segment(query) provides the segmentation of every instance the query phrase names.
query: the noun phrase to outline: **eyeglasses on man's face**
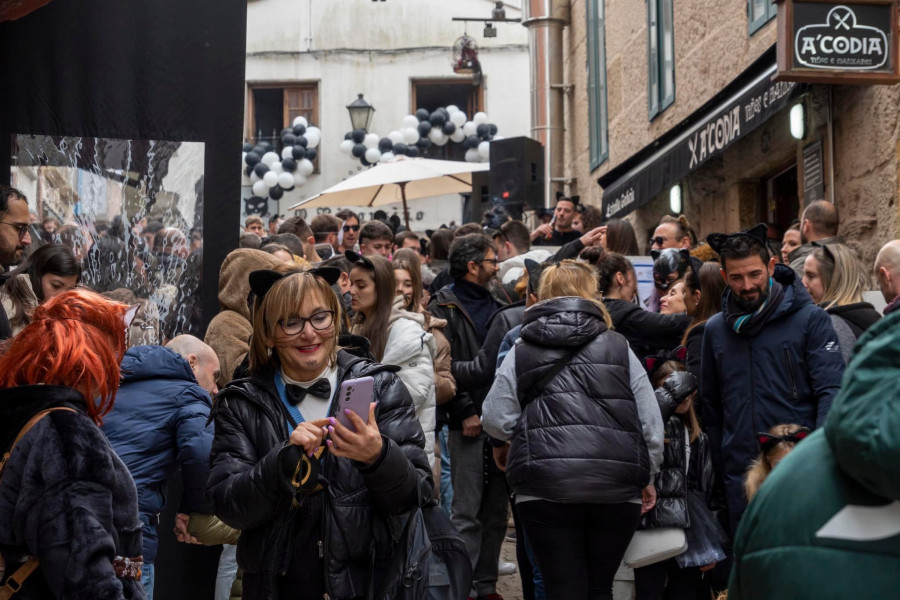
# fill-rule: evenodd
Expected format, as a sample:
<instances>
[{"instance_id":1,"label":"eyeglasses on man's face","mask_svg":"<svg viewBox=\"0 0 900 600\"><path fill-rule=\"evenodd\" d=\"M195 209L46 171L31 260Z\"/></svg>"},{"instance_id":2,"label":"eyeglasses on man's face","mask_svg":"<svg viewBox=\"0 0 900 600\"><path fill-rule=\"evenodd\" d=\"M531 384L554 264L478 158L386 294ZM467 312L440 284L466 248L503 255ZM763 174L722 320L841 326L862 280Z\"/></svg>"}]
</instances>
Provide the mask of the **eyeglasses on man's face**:
<instances>
[{"instance_id":1,"label":"eyeglasses on man's face","mask_svg":"<svg viewBox=\"0 0 900 600\"><path fill-rule=\"evenodd\" d=\"M356 225L343 225L342 230L346 233L352 231L356 232L360 230L360 225L358 224Z\"/></svg>"},{"instance_id":2,"label":"eyeglasses on man's face","mask_svg":"<svg viewBox=\"0 0 900 600\"><path fill-rule=\"evenodd\" d=\"M279 322L281 328L285 335L292 336L300 334L305 328L307 321L315 331L321 331L328 330L333 325L334 311L327 310L315 313L307 318L296 316L289 317Z\"/></svg>"},{"instance_id":3,"label":"eyeglasses on man's face","mask_svg":"<svg viewBox=\"0 0 900 600\"><path fill-rule=\"evenodd\" d=\"M649 245L652 245L651 246L655 244L659 246L662 246L665 242L667 238L666 238L662 236L657 236L649 238Z\"/></svg>"},{"instance_id":4,"label":"eyeglasses on man's face","mask_svg":"<svg viewBox=\"0 0 900 600\"><path fill-rule=\"evenodd\" d=\"M0 221L0 223L8 225L12 227L17 230L17 235L20 240L24 239L28 234L28 224L23 224L11 223L3 221Z\"/></svg>"}]
</instances>

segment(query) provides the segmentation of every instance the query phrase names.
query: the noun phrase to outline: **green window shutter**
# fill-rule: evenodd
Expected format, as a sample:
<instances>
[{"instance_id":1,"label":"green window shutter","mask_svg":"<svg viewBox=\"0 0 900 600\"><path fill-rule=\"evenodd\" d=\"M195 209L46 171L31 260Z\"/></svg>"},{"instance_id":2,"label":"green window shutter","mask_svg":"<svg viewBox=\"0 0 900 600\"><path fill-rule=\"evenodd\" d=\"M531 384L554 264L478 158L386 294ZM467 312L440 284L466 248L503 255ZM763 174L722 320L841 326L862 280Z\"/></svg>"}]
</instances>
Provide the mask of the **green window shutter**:
<instances>
[{"instance_id":1,"label":"green window shutter","mask_svg":"<svg viewBox=\"0 0 900 600\"><path fill-rule=\"evenodd\" d=\"M651 120L660 112L659 100L660 90L659 71L658 16L658 0L647 0L648 14L648 107L649 117Z\"/></svg>"},{"instance_id":2,"label":"green window shutter","mask_svg":"<svg viewBox=\"0 0 900 600\"><path fill-rule=\"evenodd\" d=\"M606 77L604 0L587 0L587 53L588 87L590 154L591 169L597 168L608 156L608 123Z\"/></svg>"}]
</instances>

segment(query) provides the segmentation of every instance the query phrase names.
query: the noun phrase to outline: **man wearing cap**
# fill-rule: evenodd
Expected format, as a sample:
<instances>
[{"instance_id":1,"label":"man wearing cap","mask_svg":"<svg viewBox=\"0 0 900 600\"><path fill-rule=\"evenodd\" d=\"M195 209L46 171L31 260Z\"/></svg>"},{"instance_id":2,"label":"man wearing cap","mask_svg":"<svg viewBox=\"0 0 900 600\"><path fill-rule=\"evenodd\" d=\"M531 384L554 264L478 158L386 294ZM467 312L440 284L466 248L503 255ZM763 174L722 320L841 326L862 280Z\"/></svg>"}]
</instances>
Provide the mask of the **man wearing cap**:
<instances>
[{"instance_id":1,"label":"man wearing cap","mask_svg":"<svg viewBox=\"0 0 900 600\"><path fill-rule=\"evenodd\" d=\"M551 224L544 224L535 229L531 234L531 241L532 245L562 246L579 238L582 234L572 227L580 197L576 196L567 197L561 192L557 192L556 206Z\"/></svg>"},{"instance_id":2,"label":"man wearing cap","mask_svg":"<svg viewBox=\"0 0 900 600\"><path fill-rule=\"evenodd\" d=\"M706 430L710 438L714 465L725 486L732 535L746 506L743 484L745 471L760 451L756 435L778 424L791 423L813 428L822 426L840 386L844 365L837 337L827 313L815 305L793 270L770 257L766 242L766 226L761 223L748 231L735 234L711 234L706 240L721 257L721 273L727 283L722 312L708 319L702 346L700 406Z\"/></svg>"}]
</instances>

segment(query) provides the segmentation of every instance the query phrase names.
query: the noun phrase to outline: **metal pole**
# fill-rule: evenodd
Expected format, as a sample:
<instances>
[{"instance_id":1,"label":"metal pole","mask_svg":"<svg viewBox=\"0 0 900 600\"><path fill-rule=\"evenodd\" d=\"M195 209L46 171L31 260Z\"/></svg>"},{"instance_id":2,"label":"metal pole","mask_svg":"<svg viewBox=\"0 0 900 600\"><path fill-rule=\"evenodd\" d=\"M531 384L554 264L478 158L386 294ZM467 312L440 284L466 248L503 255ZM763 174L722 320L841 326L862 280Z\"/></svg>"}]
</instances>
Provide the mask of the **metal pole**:
<instances>
[{"instance_id":1,"label":"metal pole","mask_svg":"<svg viewBox=\"0 0 900 600\"><path fill-rule=\"evenodd\" d=\"M407 230L411 231L410 225L410 221L409 210L407 204L405 189L407 182L401 182L400 185L405 224Z\"/></svg>"},{"instance_id":2,"label":"metal pole","mask_svg":"<svg viewBox=\"0 0 900 600\"><path fill-rule=\"evenodd\" d=\"M563 30L569 23L569 0L524 0L523 5L523 25L529 29L529 47L531 71L531 137L543 143L545 156L544 167L544 205L549 207L554 200L557 191L562 191L562 182L564 178L565 150L563 43Z\"/></svg>"}]
</instances>

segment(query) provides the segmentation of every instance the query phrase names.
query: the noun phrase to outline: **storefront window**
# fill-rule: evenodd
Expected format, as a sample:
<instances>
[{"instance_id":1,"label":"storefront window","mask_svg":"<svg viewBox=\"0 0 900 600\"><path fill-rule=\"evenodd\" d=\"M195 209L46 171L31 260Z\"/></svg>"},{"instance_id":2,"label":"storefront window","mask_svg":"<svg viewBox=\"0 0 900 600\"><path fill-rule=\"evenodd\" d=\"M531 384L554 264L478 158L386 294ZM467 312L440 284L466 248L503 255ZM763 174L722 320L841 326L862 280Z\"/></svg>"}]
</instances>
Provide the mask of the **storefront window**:
<instances>
[{"instance_id":1,"label":"storefront window","mask_svg":"<svg viewBox=\"0 0 900 600\"><path fill-rule=\"evenodd\" d=\"M763 27L766 23L776 16L777 12L777 6L770 0L748 0L748 10L749 30L750 36Z\"/></svg>"},{"instance_id":2,"label":"storefront window","mask_svg":"<svg viewBox=\"0 0 900 600\"><path fill-rule=\"evenodd\" d=\"M590 152L591 169L597 168L608 156L608 121L607 102L605 40L604 0L588 0L587 9L588 71L588 85Z\"/></svg>"},{"instance_id":3,"label":"storefront window","mask_svg":"<svg viewBox=\"0 0 900 600\"><path fill-rule=\"evenodd\" d=\"M673 13L673 0L648 0L648 43L649 55L648 59L649 71L648 107L651 120L674 102L675 96L675 75Z\"/></svg>"}]
</instances>

